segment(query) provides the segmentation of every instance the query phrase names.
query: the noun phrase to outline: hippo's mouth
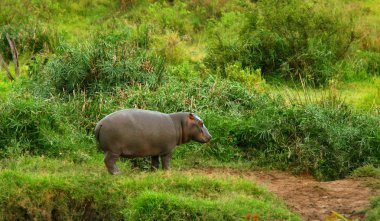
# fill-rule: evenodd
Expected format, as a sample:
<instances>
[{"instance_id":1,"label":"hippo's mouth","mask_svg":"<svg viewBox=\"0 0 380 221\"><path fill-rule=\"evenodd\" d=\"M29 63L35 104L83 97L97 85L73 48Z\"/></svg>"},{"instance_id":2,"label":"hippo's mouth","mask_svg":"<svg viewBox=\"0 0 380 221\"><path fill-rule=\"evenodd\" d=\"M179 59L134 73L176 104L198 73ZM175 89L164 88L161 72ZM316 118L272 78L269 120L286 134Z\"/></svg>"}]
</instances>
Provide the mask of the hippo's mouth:
<instances>
[{"instance_id":1,"label":"hippo's mouth","mask_svg":"<svg viewBox=\"0 0 380 221\"><path fill-rule=\"evenodd\" d=\"M203 143L207 143L211 141L212 137L211 136L209 137L204 139Z\"/></svg>"}]
</instances>

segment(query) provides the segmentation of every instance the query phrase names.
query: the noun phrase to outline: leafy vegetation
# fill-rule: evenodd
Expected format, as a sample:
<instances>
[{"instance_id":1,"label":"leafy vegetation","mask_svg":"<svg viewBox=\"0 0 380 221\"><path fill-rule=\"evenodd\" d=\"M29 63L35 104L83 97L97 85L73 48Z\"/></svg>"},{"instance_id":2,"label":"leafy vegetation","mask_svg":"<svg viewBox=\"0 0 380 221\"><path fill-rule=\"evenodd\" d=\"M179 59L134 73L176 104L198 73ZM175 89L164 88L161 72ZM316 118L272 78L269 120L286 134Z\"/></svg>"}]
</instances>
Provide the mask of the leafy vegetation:
<instances>
[{"instance_id":1,"label":"leafy vegetation","mask_svg":"<svg viewBox=\"0 0 380 221\"><path fill-rule=\"evenodd\" d=\"M113 89L127 86L133 83L147 85L150 87L155 87L162 82L164 71L164 65L162 59L156 56L149 56L144 49L144 45L140 46L137 41L128 41L128 37L129 31L125 29L125 33L107 36L96 40L90 44L83 44L79 46L72 47L63 45L59 45L60 53L56 53L41 69L35 68L30 74L32 78L39 79L43 79L42 85L47 82L47 87L52 88L54 93L67 93L71 94L75 90L89 93L93 93L103 91L107 92ZM30 64L35 67L42 66L38 63ZM41 59L35 60L41 63Z\"/></svg>"},{"instance_id":2,"label":"leafy vegetation","mask_svg":"<svg viewBox=\"0 0 380 221\"><path fill-rule=\"evenodd\" d=\"M354 169L369 163L378 164L380 156L379 148L372 148L380 146L379 131L378 125L379 119L374 116L353 112L344 106L333 106L329 104L322 106L309 104L304 106L294 106L290 108L271 106L258 110L254 117L245 119L243 124L233 130L239 147L246 149L252 159L258 159L260 165L272 165L275 167L282 167L300 172L312 172L318 179L335 179L343 177L350 173Z\"/></svg>"},{"instance_id":3,"label":"leafy vegetation","mask_svg":"<svg viewBox=\"0 0 380 221\"><path fill-rule=\"evenodd\" d=\"M353 31L354 24L349 11L342 12L342 5L335 1L314 2L293 0L289 1L274 1L259 1L253 11L242 16L238 14L225 14L220 22L225 23L232 15L234 19L242 19L244 26L237 28L233 25L230 31L238 31L240 36L230 39L223 38L224 32L216 32L214 42L211 47L208 59L210 66L215 69L219 68L223 75L227 73L226 66L232 62L237 61L241 63L243 67L260 68L265 75L279 74L288 78L297 78L301 76L305 79L313 82L318 85L327 83L334 75L334 65L345 57L355 37ZM247 19L241 18L248 15Z\"/></svg>"},{"instance_id":4,"label":"leafy vegetation","mask_svg":"<svg viewBox=\"0 0 380 221\"><path fill-rule=\"evenodd\" d=\"M366 171L366 165L380 166L379 89L380 53L379 32L374 25L380 22L375 1L310 1L288 0L250 1L243 0L181 1L49 1L17 1L0 1L0 52L11 71L14 64L6 33L15 39L21 66L21 75L11 84L0 71L0 131L1 185L8 190L0 194L1 215L10 219L136 219L236 220L248 213L257 214L265 220L299 219L286 210L282 204L263 190L256 193L258 187L245 181L224 180L189 175L158 173L136 173L128 169L129 177L105 177L105 170L98 168L102 161L96 149L93 133L94 125L106 115L118 109L129 108L150 109L165 112L194 111L203 118L213 137L212 143L204 145L191 143L177 149L174 156L174 167L212 165L263 167L289 170L298 173L309 173L321 180L331 180Z\"/></svg>"}]
</instances>

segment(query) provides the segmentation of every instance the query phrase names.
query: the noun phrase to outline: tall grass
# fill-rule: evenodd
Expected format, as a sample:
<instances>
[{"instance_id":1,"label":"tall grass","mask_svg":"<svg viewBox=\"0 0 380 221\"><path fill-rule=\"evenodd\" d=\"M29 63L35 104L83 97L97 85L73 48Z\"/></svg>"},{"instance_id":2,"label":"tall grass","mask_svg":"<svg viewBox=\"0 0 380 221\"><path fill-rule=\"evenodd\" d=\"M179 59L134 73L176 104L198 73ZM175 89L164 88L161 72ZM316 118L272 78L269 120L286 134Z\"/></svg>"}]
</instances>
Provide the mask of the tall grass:
<instances>
[{"instance_id":1,"label":"tall grass","mask_svg":"<svg viewBox=\"0 0 380 221\"><path fill-rule=\"evenodd\" d=\"M115 90L115 88L119 88L134 84L148 85L151 87L157 87L162 81L164 76L165 68L163 60L156 56L152 56L143 48L139 47L134 41L128 40L131 36L128 30L124 33L101 37L90 43L84 43L78 47L67 46L63 44L59 46L60 52L54 56L39 70L32 70L30 73L31 77L42 81L41 84L47 83L47 90L51 89L54 94L64 93L72 94L74 91L85 92L92 94L98 91L110 92ZM39 66L35 63L34 66ZM35 62L42 62L37 60Z\"/></svg>"},{"instance_id":2,"label":"tall grass","mask_svg":"<svg viewBox=\"0 0 380 221\"><path fill-rule=\"evenodd\" d=\"M297 105L289 107L281 106L269 106L264 109L258 110L254 116L244 119L244 124L240 124L233 133L235 133L237 138L237 145L245 149L250 157L258 160L258 164L280 168L290 169L296 172L304 172L311 173L319 179L326 180L341 178L347 175L356 168L371 163L378 165L380 157L380 141L378 124L379 120L378 116L353 111L344 105L335 107L330 104L319 105L315 104L309 104L305 105Z\"/></svg>"},{"instance_id":3,"label":"tall grass","mask_svg":"<svg viewBox=\"0 0 380 221\"><path fill-rule=\"evenodd\" d=\"M6 99L0 106L1 113L0 120L0 157L11 157L26 153L31 154L54 156L66 156L72 153L78 153L82 152L87 153L94 152L91 147L92 141L90 136L86 133L84 129L76 126L68 120L66 113L69 113L63 104L61 107L58 102L37 98L28 95L26 96L14 96L10 99Z\"/></svg>"},{"instance_id":4,"label":"tall grass","mask_svg":"<svg viewBox=\"0 0 380 221\"><path fill-rule=\"evenodd\" d=\"M41 154L58 157L62 155L81 159L83 154L91 154L96 150L92 132L95 125L101 118L113 111L126 108L138 108L156 110L168 113L180 111L194 111L204 118L205 122L214 138L210 145L204 146L190 144L179 153L178 157L189 157L191 152L203 159L212 158L224 163L233 160L249 160L254 165L291 170L298 173L308 172L323 180L329 180L345 177L356 168L368 164L379 165L380 153L379 120L378 116L352 110L343 103L332 100L322 100L320 104L310 103L294 103L290 105L281 98L274 98L247 90L240 84L213 78L199 79L184 87L184 83L172 77L163 85L152 90L149 86L134 85L110 94L96 93L90 96L85 93L75 93L66 97L52 96L48 103L42 99L18 98L18 102L8 101L2 107L4 114L1 119L2 143L7 151L11 147L22 152L28 151L34 154ZM177 96L165 96L173 93Z\"/></svg>"}]
</instances>

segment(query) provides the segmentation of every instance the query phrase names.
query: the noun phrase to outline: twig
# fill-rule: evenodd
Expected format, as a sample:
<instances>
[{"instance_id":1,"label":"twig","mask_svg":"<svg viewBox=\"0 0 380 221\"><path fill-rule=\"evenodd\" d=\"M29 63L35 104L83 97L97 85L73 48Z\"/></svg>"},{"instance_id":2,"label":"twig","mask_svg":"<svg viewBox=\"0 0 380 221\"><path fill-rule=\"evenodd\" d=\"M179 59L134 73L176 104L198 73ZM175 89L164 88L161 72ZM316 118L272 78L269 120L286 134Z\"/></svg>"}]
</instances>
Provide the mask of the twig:
<instances>
[{"instance_id":1,"label":"twig","mask_svg":"<svg viewBox=\"0 0 380 221\"><path fill-rule=\"evenodd\" d=\"M13 39L11 39L8 33L6 33L6 37L8 41L11 48L12 55L14 63L15 71L17 78L20 75L19 66L18 52Z\"/></svg>"},{"instance_id":2,"label":"twig","mask_svg":"<svg viewBox=\"0 0 380 221\"><path fill-rule=\"evenodd\" d=\"M0 64L1 66L5 71L9 80L13 81L14 79L14 78L11 73L8 67L1 54L0 55Z\"/></svg>"}]
</instances>

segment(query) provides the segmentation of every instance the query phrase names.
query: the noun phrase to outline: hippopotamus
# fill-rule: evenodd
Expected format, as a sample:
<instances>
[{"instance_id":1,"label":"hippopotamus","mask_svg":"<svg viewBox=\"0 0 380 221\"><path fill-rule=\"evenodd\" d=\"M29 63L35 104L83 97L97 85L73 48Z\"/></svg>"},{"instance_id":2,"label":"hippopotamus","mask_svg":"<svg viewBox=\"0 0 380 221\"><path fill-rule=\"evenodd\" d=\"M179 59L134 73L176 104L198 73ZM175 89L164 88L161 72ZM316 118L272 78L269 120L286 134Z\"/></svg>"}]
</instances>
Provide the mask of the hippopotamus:
<instances>
[{"instance_id":1,"label":"hippopotamus","mask_svg":"<svg viewBox=\"0 0 380 221\"><path fill-rule=\"evenodd\" d=\"M111 113L98 122L94 130L98 146L105 153L104 163L110 174L117 174L119 171L115 163L119 157L125 157L130 158L151 156L151 164L153 169L158 169L160 164L159 160L161 159L162 167L165 170L169 169L172 152L177 145L183 144L193 140L202 143L206 143L210 141L212 137L201 118L194 113L190 112L181 112L168 114L155 111L136 109L125 109Z\"/></svg>"}]
</instances>

